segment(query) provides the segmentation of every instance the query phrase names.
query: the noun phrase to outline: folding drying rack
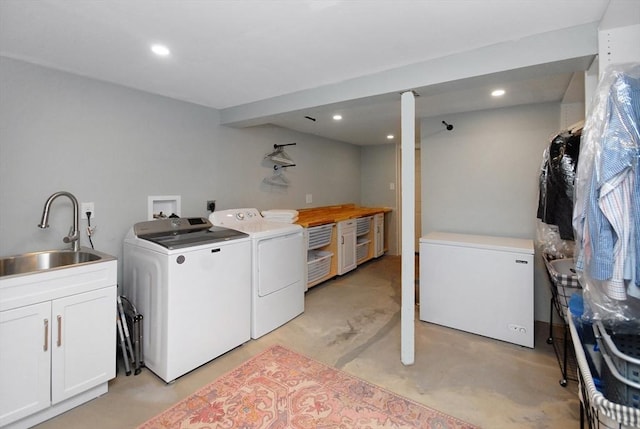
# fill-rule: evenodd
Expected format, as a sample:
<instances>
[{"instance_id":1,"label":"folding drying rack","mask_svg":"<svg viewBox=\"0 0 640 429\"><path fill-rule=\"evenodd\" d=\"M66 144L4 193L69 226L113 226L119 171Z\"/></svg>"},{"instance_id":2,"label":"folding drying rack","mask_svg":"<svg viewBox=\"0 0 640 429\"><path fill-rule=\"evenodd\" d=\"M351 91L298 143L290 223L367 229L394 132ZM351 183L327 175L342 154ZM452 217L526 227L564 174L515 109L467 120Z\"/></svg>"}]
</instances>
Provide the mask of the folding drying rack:
<instances>
[{"instance_id":1,"label":"folding drying rack","mask_svg":"<svg viewBox=\"0 0 640 429\"><path fill-rule=\"evenodd\" d=\"M134 374L138 375L144 366L143 351L143 343L142 339L143 333L142 324L143 316L137 310L130 300L123 296L117 296L117 326L119 341L119 345L122 353L126 376L131 375L131 368L133 365ZM130 333L129 325L132 329Z\"/></svg>"}]
</instances>

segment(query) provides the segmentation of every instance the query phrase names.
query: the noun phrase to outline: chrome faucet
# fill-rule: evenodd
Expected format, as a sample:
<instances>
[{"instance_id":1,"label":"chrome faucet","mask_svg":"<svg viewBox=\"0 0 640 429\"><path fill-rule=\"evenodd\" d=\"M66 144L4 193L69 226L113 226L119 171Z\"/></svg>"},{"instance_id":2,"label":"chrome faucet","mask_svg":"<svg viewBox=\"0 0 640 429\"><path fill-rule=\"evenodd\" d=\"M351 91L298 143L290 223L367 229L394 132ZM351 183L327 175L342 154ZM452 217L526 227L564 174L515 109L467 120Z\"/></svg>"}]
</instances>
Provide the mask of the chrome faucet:
<instances>
[{"instance_id":1,"label":"chrome faucet","mask_svg":"<svg viewBox=\"0 0 640 429\"><path fill-rule=\"evenodd\" d=\"M63 238L63 242L72 244L73 251L79 251L80 247L79 218L79 209L78 202L75 196L68 192L62 191L52 194L46 201L42 215L41 223L37 226L43 229L49 227L48 221L50 206L55 199L60 196L65 196L69 198L73 205L73 225L69 231L69 235Z\"/></svg>"}]
</instances>

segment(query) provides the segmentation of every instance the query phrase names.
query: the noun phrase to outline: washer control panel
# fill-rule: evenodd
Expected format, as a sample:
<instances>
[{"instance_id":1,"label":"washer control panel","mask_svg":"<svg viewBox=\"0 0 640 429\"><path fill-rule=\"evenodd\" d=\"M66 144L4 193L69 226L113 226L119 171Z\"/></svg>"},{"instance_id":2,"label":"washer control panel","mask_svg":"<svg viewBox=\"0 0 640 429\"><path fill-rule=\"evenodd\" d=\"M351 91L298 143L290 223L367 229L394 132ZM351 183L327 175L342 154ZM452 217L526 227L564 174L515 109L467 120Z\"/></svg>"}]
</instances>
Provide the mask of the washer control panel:
<instances>
[{"instance_id":1,"label":"washer control panel","mask_svg":"<svg viewBox=\"0 0 640 429\"><path fill-rule=\"evenodd\" d=\"M205 218L167 218L141 222L134 225L134 231L137 236L150 235L158 235L170 233L178 233L206 230L213 226L210 221Z\"/></svg>"},{"instance_id":2,"label":"washer control panel","mask_svg":"<svg viewBox=\"0 0 640 429\"><path fill-rule=\"evenodd\" d=\"M257 208L242 208L240 209L232 209L213 212L209 218L214 225L233 227L233 225L241 225L247 223L262 221L263 219Z\"/></svg>"}]
</instances>

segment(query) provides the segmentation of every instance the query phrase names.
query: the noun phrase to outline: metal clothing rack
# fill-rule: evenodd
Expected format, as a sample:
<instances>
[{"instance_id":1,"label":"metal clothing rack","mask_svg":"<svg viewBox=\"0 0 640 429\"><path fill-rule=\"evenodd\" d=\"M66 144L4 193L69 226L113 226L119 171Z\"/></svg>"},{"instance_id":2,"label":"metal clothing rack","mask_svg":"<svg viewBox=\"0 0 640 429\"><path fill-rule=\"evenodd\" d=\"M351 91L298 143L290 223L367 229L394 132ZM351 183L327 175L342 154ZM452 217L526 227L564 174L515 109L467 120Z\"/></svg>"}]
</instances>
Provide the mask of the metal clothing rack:
<instances>
[{"instance_id":1,"label":"metal clothing rack","mask_svg":"<svg viewBox=\"0 0 640 429\"><path fill-rule=\"evenodd\" d=\"M569 380L573 381L577 381L577 362L573 350L573 346L567 323L563 321L563 325L561 329L561 335L554 335L553 320L554 298L552 297L550 320L549 336L546 343L553 345L554 350L561 372L562 378L558 381L562 387L566 387Z\"/></svg>"},{"instance_id":2,"label":"metal clothing rack","mask_svg":"<svg viewBox=\"0 0 640 429\"><path fill-rule=\"evenodd\" d=\"M562 377L559 382L562 387L566 387L569 380L574 381L578 381L577 376L577 362L566 316L571 295L581 288L576 276L571 277L558 273L552 266L550 262L556 258L544 252L543 257L550 281L551 291L549 329L549 336L546 343L553 345L554 350L560 369ZM554 310L562 321L562 327L554 329Z\"/></svg>"}]
</instances>

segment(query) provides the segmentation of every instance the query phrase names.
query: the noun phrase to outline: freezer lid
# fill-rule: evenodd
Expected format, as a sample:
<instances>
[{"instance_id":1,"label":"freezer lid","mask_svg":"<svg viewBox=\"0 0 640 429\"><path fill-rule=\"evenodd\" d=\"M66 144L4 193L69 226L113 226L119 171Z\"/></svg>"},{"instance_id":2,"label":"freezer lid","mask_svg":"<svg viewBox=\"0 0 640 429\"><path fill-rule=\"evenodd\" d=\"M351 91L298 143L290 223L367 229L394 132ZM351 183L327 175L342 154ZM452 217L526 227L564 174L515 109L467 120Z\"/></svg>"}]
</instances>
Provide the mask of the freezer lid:
<instances>
[{"instance_id":1,"label":"freezer lid","mask_svg":"<svg viewBox=\"0 0 640 429\"><path fill-rule=\"evenodd\" d=\"M437 232L432 232L420 238L420 244L435 244L462 247L476 248L509 252L527 254L534 254L534 249L533 240L509 237L491 236Z\"/></svg>"}]
</instances>

